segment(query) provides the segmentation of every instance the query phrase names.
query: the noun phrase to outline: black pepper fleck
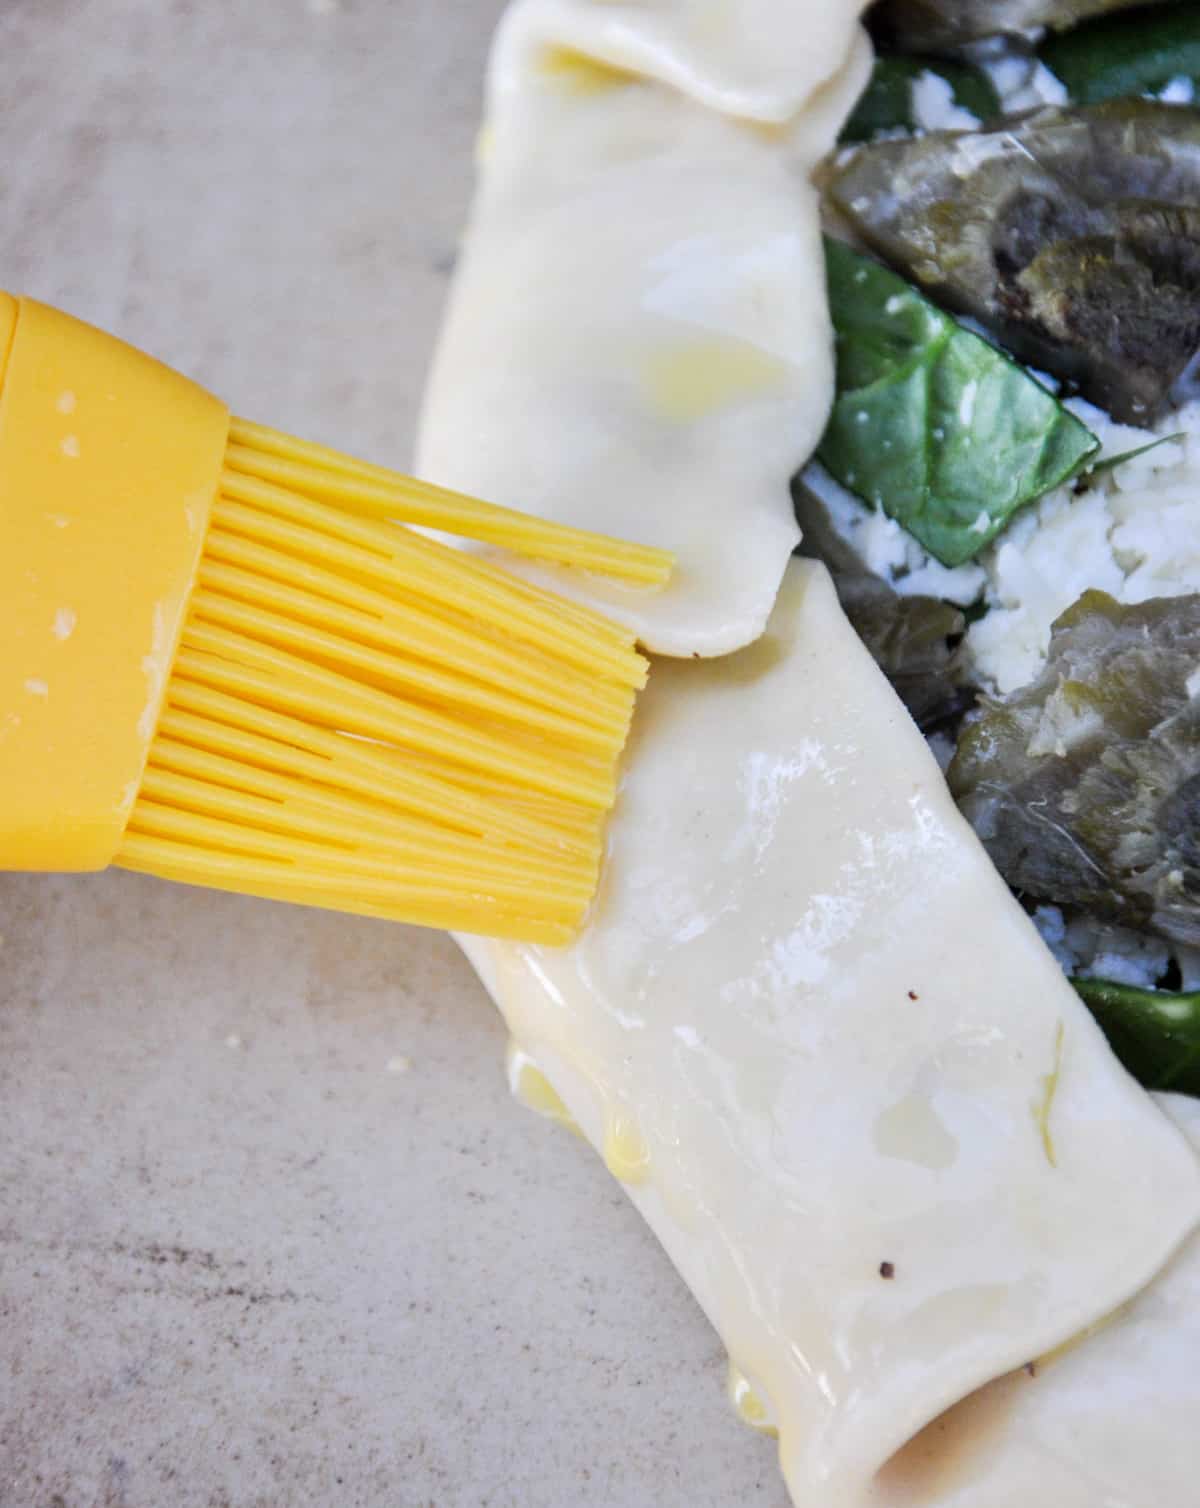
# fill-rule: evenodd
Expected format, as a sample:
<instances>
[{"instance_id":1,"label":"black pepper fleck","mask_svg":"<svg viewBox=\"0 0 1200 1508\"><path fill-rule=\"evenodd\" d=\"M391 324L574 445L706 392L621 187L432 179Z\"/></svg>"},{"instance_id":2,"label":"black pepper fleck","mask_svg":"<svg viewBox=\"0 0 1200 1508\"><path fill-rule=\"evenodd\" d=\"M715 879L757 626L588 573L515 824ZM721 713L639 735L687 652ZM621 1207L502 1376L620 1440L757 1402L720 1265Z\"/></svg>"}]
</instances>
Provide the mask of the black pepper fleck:
<instances>
[{"instance_id":1,"label":"black pepper fleck","mask_svg":"<svg viewBox=\"0 0 1200 1508\"><path fill-rule=\"evenodd\" d=\"M911 989L907 991L909 1000L916 1001L920 998L919 997L918 993L914 990Z\"/></svg>"},{"instance_id":2,"label":"black pepper fleck","mask_svg":"<svg viewBox=\"0 0 1200 1508\"><path fill-rule=\"evenodd\" d=\"M894 1279L895 1269L893 1262L884 1260L880 1265L879 1270L880 1277L886 1280Z\"/></svg>"}]
</instances>

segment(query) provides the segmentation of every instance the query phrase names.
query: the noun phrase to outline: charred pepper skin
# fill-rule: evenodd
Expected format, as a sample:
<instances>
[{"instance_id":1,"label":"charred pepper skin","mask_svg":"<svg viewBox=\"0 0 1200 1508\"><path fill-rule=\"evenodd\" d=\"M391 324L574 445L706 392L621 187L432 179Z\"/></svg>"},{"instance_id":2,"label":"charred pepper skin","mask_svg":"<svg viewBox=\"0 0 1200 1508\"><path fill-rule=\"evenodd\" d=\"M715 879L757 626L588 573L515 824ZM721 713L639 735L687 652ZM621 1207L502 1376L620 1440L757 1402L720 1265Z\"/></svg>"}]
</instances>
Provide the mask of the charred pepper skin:
<instances>
[{"instance_id":1,"label":"charred pepper skin","mask_svg":"<svg viewBox=\"0 0 1200 1508\"><path fill-rule=\"evenodd\" d=\"M1045 26L1055 31L1067 30L1092 17L1143 6L1169 4L1172 0L883 0L873 19L873 26L894 47L910 50L953 48L999 33L1018 34Z\"/></svg>"},{"instance_id":2,"label":"charred pepper skin","mask_svg":"<svg viewBox=\"0 0 1200 1508\"><path fill-rule=\"evenodd\" d=\"M945 132L866 145L830 172L827 191L834 206L867 244L943 306L976 319L1012 353L1063 380L1122 422L1149 425L1160 415L1200 349L1200 109L1130 98L1092 106L1042 109L971 134Z\"/></svg>"}]
</instances>

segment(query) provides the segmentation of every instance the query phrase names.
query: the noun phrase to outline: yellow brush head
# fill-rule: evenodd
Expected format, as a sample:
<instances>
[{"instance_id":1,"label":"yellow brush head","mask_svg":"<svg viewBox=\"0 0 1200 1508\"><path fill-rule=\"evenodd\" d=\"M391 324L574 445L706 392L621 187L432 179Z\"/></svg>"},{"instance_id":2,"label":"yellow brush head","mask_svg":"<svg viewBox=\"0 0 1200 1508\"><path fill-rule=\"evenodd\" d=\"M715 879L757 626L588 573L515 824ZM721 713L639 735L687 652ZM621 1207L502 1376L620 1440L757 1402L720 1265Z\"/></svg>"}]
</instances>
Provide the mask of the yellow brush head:
<instances>
[{"instance_id":1,"label":"yellow brush head","mask_svg":"<svg viewBox=\"0 0 1200 1508\"><path fill-rule=\"evenodd\" d=\"M119 343L40 305L10 300L0 307L0 347L9 351L0 401L0 866L93 869L110 863L177 880L351 912L533 941L563 943L578 929L598 883L605 819L615 798L618 761L647 668L627 630L411 528L431 527L655 588L669 576L671 557L467 499L236 419L195 386ZM84 536L93 560L79 561Z\"/></svg>"}]
</instances>

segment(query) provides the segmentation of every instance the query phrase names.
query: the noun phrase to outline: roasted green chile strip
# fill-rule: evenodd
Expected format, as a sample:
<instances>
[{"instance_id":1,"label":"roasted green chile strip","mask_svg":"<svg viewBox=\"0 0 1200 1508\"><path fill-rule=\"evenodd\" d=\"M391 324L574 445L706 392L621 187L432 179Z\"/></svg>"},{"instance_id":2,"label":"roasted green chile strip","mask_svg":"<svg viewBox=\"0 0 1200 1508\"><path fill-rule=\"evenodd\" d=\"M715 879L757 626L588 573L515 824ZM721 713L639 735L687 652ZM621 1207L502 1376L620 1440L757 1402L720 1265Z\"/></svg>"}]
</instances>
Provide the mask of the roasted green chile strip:
<instances>
[{"instance_id":1,"label":"roasted green chile strip","mask_svg":"<svg viewBox=\"0 0 1200 1508\"><path fill-rule=\"evenodd\" d=\"M826 240L826 256L830 306L836 335L838 396L817 456L839 482L895 519L943 564L954 567L974 557L1005 527L1016 510L1080 471L1099 446L1094 436L1044 388L998 350L960 326L892 272L837 241Z\"/></svg>"},{"instance_id":2,"label":"roasted green chile strip","mask_svg":"<svg viewBox=\"0 0 1200 1508\"><path fill-rule=\"evenodd\" d=\"M1200 594L1123 605L1100 591L1088 591L1053 626L1046 668L1036 680L1003 699L981 698L979 717L965 726L947 777L952 791L1005 880L1024 896L1098 915L1185 946L1200 947L1200 690L1194 684L1200 657Z\"/></svg>"},{"instance_id":3,"label":"roasted green chile strip","mask_svg":"<svg viewBox=\"0 0 1200 1508\"><path fill-rule=\"evenodd\" d=\"M1091 17L1129 8L1136 0L884 0L877 8L873 22L891 44L911 50L951 48L995 34L1024 32L1041 26L1064 31ZM1172 0L1156 0L1156 4L1169 4Z\"/></svg>"},{"instance_id":4,"label":"roasted green chile strip","mask_svg":"<svg viewBox=\"0 0 1200 1508\"><path fill-rule=\"evenodd\" d=\"M1200 1095L1200 992L1177 993L1139 988L1092 978L1076 978L1071 982L1097 1020L1122 1064L1148 1089Z\"/></svg>"},{"instance_id":5,"label":"roasted green chile strip","mask_svg":"<svg viewBox=\"0 0 1200 1508\"><path fill-rule=\"evenodd\" d=\"M813 468L808 468L792 481L793 504L803 537L797 553L821 561L829 568L843 611L922 731L929 732L955 722L973 702L975 693L966 676L961 645L966 629L966 616L952 604L927 595L900 595L891 585L869 570L838 532L818 491L809 483Z\"/></svg>"},{"instance_id":6,"label":"roasted green chile strip","mask_svg":"<svg viewBox=\"0 0 1200 1508\"><path fill-rule=\"evenodd\" d=\"M1166 8L1123 12L1091 21L1076 30L1048 38L1039 49L1039 58L1065 86L1073 103L1092 104L1112 99L1159 93L1168 83L1180 77L1196 82L1200 77L1200 4L1174 4Z\"/></svg>"},{"instance_id":7,"label":"roasted green chile strip","mask_svg":"<svg viewBox=\"0 0 1200 1508\"><path fill-rule=\"evenodd\" d=\"M1071 383L1124 423L1147 424L1159 413L1200 347L1200 110L1137 99L1069 109L1046 108L977 133L932 132L920 138L871 142L834 167L826 187L834 208L872 248L946 307L974 317L1020 358Z\"/></svg>"}]
</instances>

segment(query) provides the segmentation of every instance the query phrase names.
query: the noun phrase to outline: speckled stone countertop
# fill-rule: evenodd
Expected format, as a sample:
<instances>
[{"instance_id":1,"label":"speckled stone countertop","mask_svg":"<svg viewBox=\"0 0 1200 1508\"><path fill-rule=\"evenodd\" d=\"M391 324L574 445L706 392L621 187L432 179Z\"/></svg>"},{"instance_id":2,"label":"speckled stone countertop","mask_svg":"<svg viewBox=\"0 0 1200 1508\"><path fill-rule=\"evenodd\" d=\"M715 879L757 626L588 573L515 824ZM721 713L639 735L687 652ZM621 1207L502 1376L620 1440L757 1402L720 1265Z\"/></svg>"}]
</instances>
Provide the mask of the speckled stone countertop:
<instances>
[{"instance_id":1,"label":"speckled stone countertop","mask_svg":"<svg viewBox=\"0 0 1200 1508\"><path fill-rule=\"evenodd\" d=\"M652 1239L588 1150L511 1103L503 1080L501 1023L451 942L438 935L111 876L67 880L0 875L0 1506L9 1508L679 1508L784 1508L771 1444L738 1426L724 1402L722 1349ZM501 0L6 0L0 10L0 285L55 302L148 348L221 393L239 412L399 465L407 462L421 385L468 196L484 54Z\"/></svg>"}]
</instances>

